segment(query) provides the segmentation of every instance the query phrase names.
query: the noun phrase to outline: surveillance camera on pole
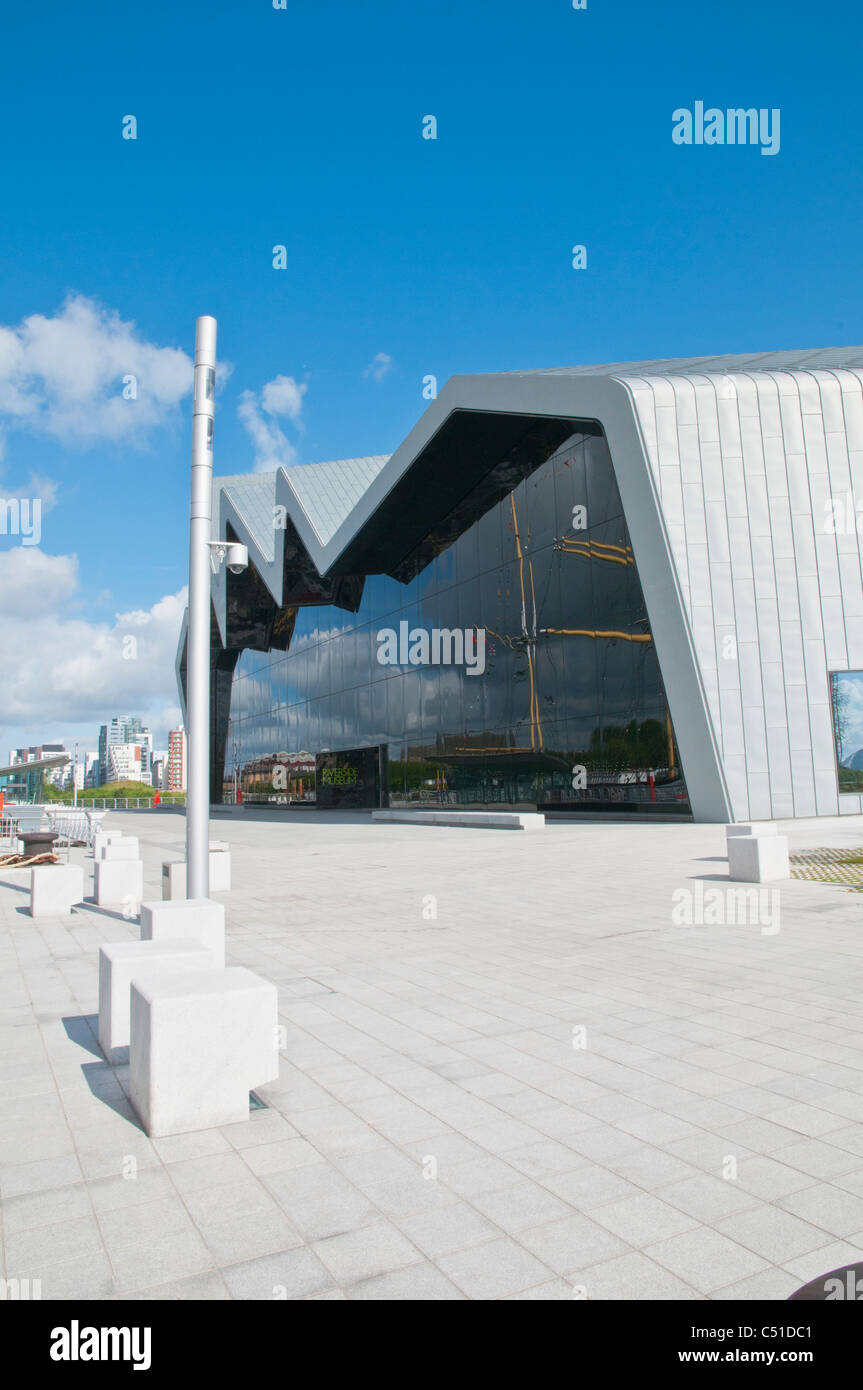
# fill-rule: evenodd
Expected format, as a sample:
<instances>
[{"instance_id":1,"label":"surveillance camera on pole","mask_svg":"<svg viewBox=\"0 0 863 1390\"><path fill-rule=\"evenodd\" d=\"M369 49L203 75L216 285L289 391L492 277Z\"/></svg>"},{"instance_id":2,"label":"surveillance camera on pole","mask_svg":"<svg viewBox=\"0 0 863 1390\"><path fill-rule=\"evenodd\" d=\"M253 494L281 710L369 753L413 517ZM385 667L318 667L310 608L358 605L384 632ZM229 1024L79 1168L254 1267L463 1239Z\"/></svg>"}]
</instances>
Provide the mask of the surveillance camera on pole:
<instances>
[{"instance_id":1,"label":"surveillance camera on pole","mask_svg":"<svg viewBox=\"0 0 863 1390\"><path fill-rule=\"evenodd\" d=\"M218 572L219 565L224 561L232 574L238 574L244 571L248 566L248 549L244 544L219 541L210 541L209 545L211 553L211 566L214 574Z\"/></svg>"}]
</instances>

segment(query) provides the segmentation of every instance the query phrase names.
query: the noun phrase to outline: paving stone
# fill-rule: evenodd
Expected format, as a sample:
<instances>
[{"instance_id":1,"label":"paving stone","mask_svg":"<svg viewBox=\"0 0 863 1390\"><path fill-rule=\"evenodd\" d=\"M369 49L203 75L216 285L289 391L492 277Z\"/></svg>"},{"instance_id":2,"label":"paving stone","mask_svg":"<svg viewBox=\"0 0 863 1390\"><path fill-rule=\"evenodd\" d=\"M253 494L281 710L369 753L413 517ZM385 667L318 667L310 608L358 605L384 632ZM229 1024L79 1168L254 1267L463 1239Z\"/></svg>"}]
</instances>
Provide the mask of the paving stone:
<instances>
[{"instance_id":1,"label":"paving stone","mask_svg":"<svg viewBox=\"0 0 863 1390\"><path fill-rule=\"evenodd\" d=\"M375 1277L417 1262L419 1251L393 1224L382 1222L367 1226L363 1229L329 1237L315 1242L312 1248L339 1284L346 1285Z\"/></svg>"},{"instance_id":2,"label":"paving stone","mask_svg":"<svg viewBox=\"0 0 863 1390\"><path fill-rule=\"evenodd\" d=\"M332 1276L313 1251L304 1247L281 1252L275 1255L236 1264L222 1269L220 1273L233 1298L247 1300L297 1299L327 1291L333 1287Z\"/></svg>"},{"instance_id":3,"label":"paving stone","mask_svg":"<svg viewBox=\"0 0 863 1390\"><path fill-rule=\"evenodd\" d=\"M704 1227L700 1227L646 1247L644 1253L675 1275L701 1292L708 1293L759 1272L766 1267L766 1261L753 1252L719 1233Z\"/></svg>"},{"instance_id":4,"label":"paving stone","mask_svg":"<svg viewBox=\"0 0 863 1390\"><path fill-rule=\"evenodd\" d=\"M717 1230L776 1264L782 1264L800 1254L806 1253L824 1244L824 1231L813 1225L773 1206L762 1205L725 1218L717 1223Z\"/></svg>"},{"instance_id":5,"label":"paving stone","mask_svg":"<svg viewBox=\"0 0 863 1390\"><path fill-rule=\"evenodd\" d=\"M780 1199L779 1204L784 1210L800 1217L836 1237L846 1237L863 1228L863 1198L831 1184L817 1184Z\"/></svg>"},{"instance_id":6,"label":"paving stone","mask_svg":"<svg viewBox=\"0 0 863 1390\"><path fill-rule=\"evenodd\" d=\"M519 1232L517 1238L520 1243L557 1274L577 1276L586 1266L629 1252L629 1243L589 1218L577 1214Z\"/></svg>"},{"instance_id":7,"label":"paving stone","mask_svg":"<svg viewBox=\"0 0 863 1390\"><path fill-rule=\"evenodd\" d=\"M386 1273L352 1284L348 1290L348 1299L358 1301L382 1300L387 1301L425 1301L464 1300L464 1295L434 1266L424 1263L412 1265L398 1271Z\"/></svg>"},{"instance_id":8,"label":"paving stone","mask_svg":"<svg viewBox=\"0 0 863 1390\"><path fill-rule=\"evenodd\" d=\"M697 1300L703 1297L698 1291L643 1254L636 1252L630 1252L613 1259L595 1264L579 1272L577 1279L588 1301L609 1300L640 1301L680 1301Z\"/></svg>"},{"instance_id":9,"label":"paving stone","mask_svg":"<svg viewBox=\"0 0 863 1390\"><path fill-rule=\"evenodd\" d=\"M510 1239L501 1239L441 1258L438 1262L439 1269L470 1299L487 1300L502 1298L548 1281L550 1268L533 1257L524 1247Z\"/></svg>"}]
</instances>

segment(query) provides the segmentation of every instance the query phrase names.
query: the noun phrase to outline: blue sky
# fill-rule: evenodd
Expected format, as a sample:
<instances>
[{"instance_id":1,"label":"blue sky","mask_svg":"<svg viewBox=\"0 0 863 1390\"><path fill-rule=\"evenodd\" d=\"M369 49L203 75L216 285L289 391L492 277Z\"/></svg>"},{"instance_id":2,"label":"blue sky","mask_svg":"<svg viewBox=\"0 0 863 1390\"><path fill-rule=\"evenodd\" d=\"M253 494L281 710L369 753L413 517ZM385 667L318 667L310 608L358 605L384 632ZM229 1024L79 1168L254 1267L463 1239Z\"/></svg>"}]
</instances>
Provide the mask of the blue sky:
<instances>
[{"instance_id":1,"label":"blue sky","mask_svg":"<svg viewBox=\"0 0 863 1390\"><path fill-rule=\"evenodd\" d=\"M130 705L161 731L172 721L176 611L186 574L189 408L180 350L190 353L197 314L219 318L221 356L232 366L220 394L216 430L216 473L249 471L273 456L303 462L394 450L422 411L421 378L467 372L860 341L860 10L857 6L736 0L711 7L593 0L580 12L567 0L465 0L416 6L394 1L291 0L279 11L268 0L128 6L86 2L74 7L15 7L5 20L0 85L4 201L0 261L0 494L52 497L39 548L0 535L0 643L18 675L0 705L0 757L10 745L58 737L93 742L98 721ZM765 158L757 147L678 147L671 142L672 110L695 104L781 108L781 152ZM116 665L117 637L133 627L141 636L144 661ZM121 402L124 353L140 379L138 400ZM588 269L571 269L572 244L588 246ZM420 138L424 115L438 117L438 140ZM288 269L272 269L273 245L287 246ZM122 139L122 118L136 115L138 140ZM269 450L256 445L248 426L269 430Z\"/></svg>"}]
</instances>

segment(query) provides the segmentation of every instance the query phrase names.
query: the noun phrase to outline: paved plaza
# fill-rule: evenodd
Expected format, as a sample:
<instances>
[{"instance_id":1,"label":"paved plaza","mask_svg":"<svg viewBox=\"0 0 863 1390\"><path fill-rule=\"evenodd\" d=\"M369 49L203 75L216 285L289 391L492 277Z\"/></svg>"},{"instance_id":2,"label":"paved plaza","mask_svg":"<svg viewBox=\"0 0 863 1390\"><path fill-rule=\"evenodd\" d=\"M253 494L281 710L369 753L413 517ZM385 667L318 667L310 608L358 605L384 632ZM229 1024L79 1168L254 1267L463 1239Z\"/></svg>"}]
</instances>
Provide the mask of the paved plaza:
<instances>
[{"instance_id":1,"label":"paved plaza","mask_svg":"<svg viewBox=\"0 0 863 1390\"><path fill-rule=\"evenodd\" d=\"M33 921L27 913L28 875L0 870L0 1176L3 1278L40 1280L43 1299L784 1299L811 1278L863 1256L863 896L852 888L794 880L752 896L750 918L730 921L724 828L711 825L559 822L537 834L372 823L367 816L253 811L214 819L211 834L232 846L234 888L226 895L228 964L247 966L277 984L284 1034L279 1081L265 1086L247 1123L150 1142L127 1100L128 1069L108 1067L95 1040L99 944L137 938L137 923L89 903L64 920ZM140 836L147 898L161 897L161 861L183 855L184 819L168 810L109 814L105 827ZM791 851L863 844L863 817L787 825ZM82 850L71 851L91 879L93 860Z\"/></svg>"}]
</instances>

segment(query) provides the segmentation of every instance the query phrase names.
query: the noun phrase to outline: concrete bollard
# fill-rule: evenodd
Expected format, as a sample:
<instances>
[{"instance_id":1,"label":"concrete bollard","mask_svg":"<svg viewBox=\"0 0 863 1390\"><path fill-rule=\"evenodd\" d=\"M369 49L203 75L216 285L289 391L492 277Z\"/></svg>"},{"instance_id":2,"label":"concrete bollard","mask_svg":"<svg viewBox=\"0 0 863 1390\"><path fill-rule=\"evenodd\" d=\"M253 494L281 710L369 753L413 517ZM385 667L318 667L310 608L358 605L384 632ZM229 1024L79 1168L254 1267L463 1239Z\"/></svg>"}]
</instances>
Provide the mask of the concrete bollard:
<instances>
[{"instance_id":1,"label":"concrete bollard","mask_svg":"<svg viewBox=\"0 0 863 1390\"><path fill-rule=\"evenodd\" d=\"M225 906L210 899L188 899L169 901L147 901L141 904L140 921L140 937L142 941L152 940L156 941L194 939L211 952L213 961L224 967L225 959Z\"/></svg>"},{"instance_id":2,"label":"concrete bollard","mask_svg":"<svg viewBox=\"0 0 863 1390\"><path fill-rule=\"evenodd\" d=\"M229 849L215 848L211 843L209 855L209 886L211 892L226 892L231 890L231 858ZM180 900L186 898L186 864L184 860L164 861L162 868L162 892L163 900Z\"/></svg>"},{"instance_id":3,"label":"concrete bollard","mask_svg":"<svg viewBox=\"0 0 863 1390\"><path fill-rule=\"evenodd\" d=\"M48 865L34 867L30 872L30 916L36 918L70 914L74 905L84 901L84 878L82 866L77 865Z\"/></svg>"},{"instance_id":4,"label":"concrete bollard","mask_svg":"<svg viewBox=\"0 0 863 1390\"><path fill-rule=\"evenodd\" d=\"M139 859L110 861L97 860L94 865L94 892L96 903L101 906L121 906L125 909L133 905L132 915L137 915L143 895L143 865Z\"/></svg>"},{"instance_id":5,"label":"concrete bollard","mask_svg":"<svg viewBox=\"0 0 863 1390\"><path fill-rule=\"evenodd\" d=\"M249 1120L249 1090L278 1077L277 987L243 967L224 970L192 972L178 976L133 980L131 988L130 1098L146 1132L153 1137L189 1132Z\"/></svg>"},{"instance_id":6,"label":"concrete bollard","mask_svg":"<svg viewBox=\"0 0 863 1390\"><path fill-rule=\"evenodd\" d=\"M102 861L117 861L134 860L140 858L139 843L138 837L129 837L124 836L106 844L102 849L100 857Z\"/></svg>"},{"instance_id":7,"label":"concrete bollard","mask_svg":"<svg viewBox=\"0 0 863 1390\"><path fill-rule=\"evenodd\" d=\"M741 837L772 835L778 834L776 824L772 822L759 822L757 823L739 823L726 826L726 839Z\"/></svg>"},{"instance_id":8,"label":"concrete bollard","mask_svg":"<svg viewBox=\"0 0 863 1390\"><path fill-rule=\"evenodd\" d=\"M168 975L197 970L219 968L219 961L195 939L181 940L114 942L101 945L99 955L99 1042L106 1059L113 1065L121 1065L129 1061L130 1025L130 992L132 979L155 979L159 973Z\"/></svg>"},{"instance_id":9,"label":"concrete bollard","mask_svg":"<svg viewBox=\"0 0 863 1390\"><path fill-rule=\"evenodd\" d=\"M93 854L95 859L100 859L105 845L111 843L118 841L122 838L122 833L117 831L108 832L102 831L97 831L94 836L93 843Z\"/></svg>"},{"instance_id":10,"label":"concrete bollard","mask_svg":"<svg viewBox=\"0 0 863 1390\"><path fill-rule=\"evenodd\" d=\"M729 870L729 878L736 881L760 883L789 879L790 875L787 836L763 835L730 837L727 843Z\"/></svg>"}]
</instances>

